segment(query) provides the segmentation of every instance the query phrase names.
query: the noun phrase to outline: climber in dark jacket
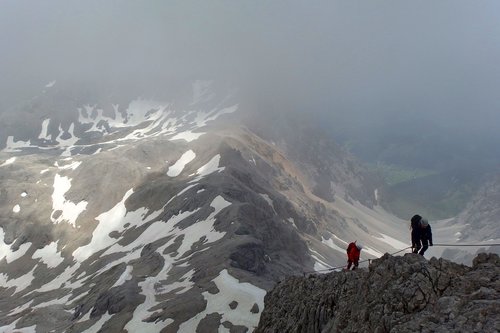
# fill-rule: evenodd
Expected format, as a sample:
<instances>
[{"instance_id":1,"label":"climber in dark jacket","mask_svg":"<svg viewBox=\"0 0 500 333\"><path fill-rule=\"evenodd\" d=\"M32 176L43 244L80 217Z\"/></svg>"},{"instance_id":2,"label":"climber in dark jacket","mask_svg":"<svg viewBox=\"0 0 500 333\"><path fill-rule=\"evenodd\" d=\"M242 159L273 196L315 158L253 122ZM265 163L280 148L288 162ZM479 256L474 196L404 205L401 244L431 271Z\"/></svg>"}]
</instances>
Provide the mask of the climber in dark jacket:
<instances>
[{"instance_id":1,"label":"climber in dark jacket","mask_svg":"<svg viewBox=\"0 0 500 333\"><path fill-rule=\"evenodd\" d=\"M414 215L411 219L411 232L412 252L417 254L421 247L421 241L420 237L421 231L420 222L423 218L419 215Z\"/></svg>"},{"instance_id":2,"label":"climber in dark jacket","mask_svg":"<svg viewBox=\"0 0 500 333\"><path fill-rule=\"evenodd\" d=\"M421 249L418 253L423 256L429 245L433 246L432 234L431 227L428 222L427 220L422 218L420 222L420 241L422 245Z\"/></svg>"}]
</instances>

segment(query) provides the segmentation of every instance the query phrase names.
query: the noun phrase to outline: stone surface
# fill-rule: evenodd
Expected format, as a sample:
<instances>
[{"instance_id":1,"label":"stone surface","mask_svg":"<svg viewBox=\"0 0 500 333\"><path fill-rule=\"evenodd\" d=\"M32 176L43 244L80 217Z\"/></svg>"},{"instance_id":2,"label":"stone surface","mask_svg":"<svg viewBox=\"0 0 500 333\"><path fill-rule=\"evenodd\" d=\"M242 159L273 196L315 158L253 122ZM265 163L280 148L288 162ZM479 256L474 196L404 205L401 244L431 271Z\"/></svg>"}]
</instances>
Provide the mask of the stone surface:
<instances>
[{"instance_id":1,"label":"stone surface","mask_svg":"<svg viewBox=\"0 0 500 333\"><path fill-rule=\"evenodd\" d=\"M373 261L369 268L356 271L336 272L324 275L311 275L307 277L292 277L278 284L265 298L265 307L256 333L287 332L329 333L333 332L497 332L500 328L500 263L498 255L482 253L476 257L472 268L442 259L433 258L428 261L418 255L408 254L403 257L393 257L388 255Z\"/></svg>"}]
</instances>

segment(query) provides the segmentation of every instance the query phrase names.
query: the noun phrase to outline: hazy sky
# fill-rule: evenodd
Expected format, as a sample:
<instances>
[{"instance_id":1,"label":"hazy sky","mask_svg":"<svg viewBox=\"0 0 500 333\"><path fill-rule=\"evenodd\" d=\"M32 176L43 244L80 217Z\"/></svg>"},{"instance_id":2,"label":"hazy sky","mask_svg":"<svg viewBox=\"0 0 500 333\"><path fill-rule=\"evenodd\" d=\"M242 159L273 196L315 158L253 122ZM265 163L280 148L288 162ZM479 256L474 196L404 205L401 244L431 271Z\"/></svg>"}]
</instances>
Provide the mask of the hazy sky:
<instances>
[{"instance_id":1,"label":"hazy sky","mask_svg":"<svg viewBox=\"0 0 500 333\"><path fill-rule=\"evenodd\" d=\"M50 81L68 79L107 82L134 82L141 86L161 89L163 84L181 79L212 79L232 82L251 99L268 106L338 114L363 120L410 115L439 122L450 118L450 123L479 125L492 128L500 123L500 1L406 1L400 0L386 1L184 1L38 1L0 0L0 95L14 97L17 93L40 87ZM498 122L485 121L492 116Z\"/></svg>"}]
</instances>

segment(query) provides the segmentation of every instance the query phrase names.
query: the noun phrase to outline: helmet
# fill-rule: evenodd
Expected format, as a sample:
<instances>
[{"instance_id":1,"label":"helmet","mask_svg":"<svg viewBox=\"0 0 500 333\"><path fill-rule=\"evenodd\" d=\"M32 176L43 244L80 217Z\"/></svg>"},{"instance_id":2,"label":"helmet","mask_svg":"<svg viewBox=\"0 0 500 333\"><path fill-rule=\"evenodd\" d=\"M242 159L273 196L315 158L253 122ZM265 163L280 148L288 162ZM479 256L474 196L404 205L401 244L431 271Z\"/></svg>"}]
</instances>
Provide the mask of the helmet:
<instances>
[{"instance_id":1,"label":"helmet","mask_svg":"<svg viewBox=\"0 0 500 333\"><path fill-rule=\"evenodd\" d=\"M420 223L422 227L427 227L429 224L427 219L422 218L420 222Z\"/></svg>"},{"instance_id":2,"label":"helmet","mask_svg":"<svg viewBox=\"0 0 500 333\"><path fill-rule=\"evenodd\" d=\"M357 243L356 245L357 249L361 251L363 247L361 244Z\"/></svg>"}]
</instances>

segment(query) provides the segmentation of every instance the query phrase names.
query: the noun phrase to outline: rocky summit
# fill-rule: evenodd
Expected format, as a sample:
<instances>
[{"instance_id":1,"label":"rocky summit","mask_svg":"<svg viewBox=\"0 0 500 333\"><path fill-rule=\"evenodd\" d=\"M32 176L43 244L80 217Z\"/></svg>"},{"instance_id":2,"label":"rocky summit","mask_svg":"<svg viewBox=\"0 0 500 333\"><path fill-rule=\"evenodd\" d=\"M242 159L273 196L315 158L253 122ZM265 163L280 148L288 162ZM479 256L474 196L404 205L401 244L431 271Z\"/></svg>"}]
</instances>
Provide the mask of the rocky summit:
<instances>
[{"instance_id":1,"label":"rocky summit","mask_svg":"<svg viewBox=\"0 0 500 333\"><path fill-rule=\"evenodd\" d=\"M500 328L500 260L497 254L480 253L474 260L472 267L457 264L444 259L433 258L428 261L419 255L407 254L401 258L387 255L373 261L369 268L356 271L338 272L322 275L311 275L307 277L292 277L278 284L265 298L265 308L258 327L255 332L260 333L283 332L323 332L471 332L498 332Z\"/></svg>"}]
</instances>

